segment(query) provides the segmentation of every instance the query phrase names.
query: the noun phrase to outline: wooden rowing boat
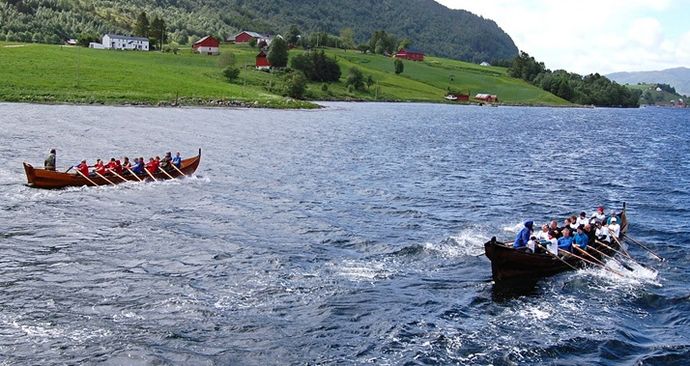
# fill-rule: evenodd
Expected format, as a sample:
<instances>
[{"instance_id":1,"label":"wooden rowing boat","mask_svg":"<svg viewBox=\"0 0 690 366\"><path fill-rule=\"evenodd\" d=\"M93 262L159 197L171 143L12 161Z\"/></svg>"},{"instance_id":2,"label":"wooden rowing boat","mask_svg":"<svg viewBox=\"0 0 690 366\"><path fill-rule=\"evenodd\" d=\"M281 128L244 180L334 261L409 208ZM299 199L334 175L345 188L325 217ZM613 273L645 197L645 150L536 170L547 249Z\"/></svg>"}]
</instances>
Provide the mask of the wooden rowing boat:
<instances>
[{"instance_id":1,"label":"wooden rowing boat","mask_svg":"<svg viewBox=\"0 0 690 366\"><path fill-rule=\"evenodd\" d=\"M89 176L88 179L76 173L50 171L40 168L35 168L31 165L27 163L23 163L28 182L27 185L35 188L54 189L75 186L83 186L104 185L124 183L125 181L116 176L108 174L102 177L98 176ZM188 176L194 173L198 167L201 157L201 148L198 155L193 157L182 160L179 171L173 169L165 172L159 171L152 174L155 180L168 180L172 178L177 178L183 175ZM142 180L150 180L150 176L145 172L139 175L126 174L121 175L125 180L138 182Z\"/></svg>"},{"instance_id":2,"label":"wooden rowing boat","mask_svg":"<svg viewBox=\"0 0 690 366\"><path fill-rule=\"evenodd\" d=\"M519 279L531 279L550 276L564 271L586 267L588 263L571 256L566 256L559 259L548 253L530 253L526 251L513 248L512 242L505 243L497 241L494 236L490 241L485 243L485 255L491 260L492 273L494 281L501 281ZM620 240L628 230L628 224L624 205L620 217ZM607 255L612 256L616 254L613 250L594 244L595 248ZM602 254L588 248L587 252L602 261ZM619 243L614 241L606 245L616 250L620 249Z\"/></svg>"}]
</instances>

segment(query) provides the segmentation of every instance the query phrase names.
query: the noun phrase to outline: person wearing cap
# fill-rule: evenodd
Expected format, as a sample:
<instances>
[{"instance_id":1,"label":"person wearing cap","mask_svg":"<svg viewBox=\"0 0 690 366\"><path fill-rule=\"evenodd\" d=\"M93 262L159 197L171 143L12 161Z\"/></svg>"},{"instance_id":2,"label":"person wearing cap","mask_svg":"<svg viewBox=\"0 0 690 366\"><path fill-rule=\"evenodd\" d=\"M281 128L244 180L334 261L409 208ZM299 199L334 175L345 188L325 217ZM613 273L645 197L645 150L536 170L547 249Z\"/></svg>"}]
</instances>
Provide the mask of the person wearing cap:
<instances>
[{"instance_id":1,"label":"person wearing cap","mask_svg":"<svg viewBox=\"0 0 690 366\"><path fill-rule=\"evenodd\" d=\"M586 250L587 246L589 240L587 235L584 231L584 225L580 225L579 227L578 225L577 231L574 237L574 244L578 245L581 249Z\"/></svg>"},{"instance_id":2,"label":"person wearing cap","mask_svg":"<svg viewBox=\"0 0 690 366\"><path fill-rule=\"evenodd\" d=\"M604 213L604 208L603 206L599 206L595 212L593 213L591 217L597 221L602 222L604 221L606 217Z\"/></svg>"},{"instance_id":3,"label":"person wearing cap","mask_svg":"<svg viewBox=\"0 0 690 366\"><path fill-rule=\"evenodd\" d=\"M47 157L44 162L44 169L46 170L55 171L56 169L56 151L55 149L51 149L48 156Z\"/></svg>"},{"instance_id":4,"label":"person wearing cap","mask_svg":"<svg viewBox=\"0 0 690 366\"><path fill-rule=\"evenodd\" d=\"M526 221L522 229L516 236L513 246L516 249L526 247L527 243L530 239L533 228L533 221Z\"/></svg>"},{"instance_id":5,"label":"person wearing cap","mask_svg":"<svg viewBox=\"0 0 690 366\"><path fill-rule=\"evenodd\" d=\"M572 250L572 244L574 243L574 239L570 234L570 228L568 227L564 227L562 233L562 237L558 239L557 244L558 242L558 248L569 252Z\"/></svg>"},{"instance_id":6,"label":"person wearing cap","mask_svg":"<svg viewBox=\"0 0 690 366\"><path fill-rule=\"evenodd\" d=\"M611 219L616 217L617 216L615 210L611 210L609 215L606 219L606 225L612 224L611 223Z\"/></svg>"},{"instance_id":7,"label":"person wearing cap","mask_svg":"<svg viewBox=\"0 0 690 366\"><path fill-rule=\"evenodd\" d=\"M577 226L579 227L579 226L587 224L589 221L586 216L586 212L582 211L576 221Z\"/></svg>"},{"instance_id":8,"label":"person wearing cap","mask_svg":"<svg viewBox=\"0 0 690 366\"><path fill-rule=\"evenodd\" d=\"M611 236L612 236L616 239L618 239L620 235L620 226L617 222L617 218L616 217L612 217L610 221L612 222L608 225L608 230Z\"/></svg>"}]
</instances>

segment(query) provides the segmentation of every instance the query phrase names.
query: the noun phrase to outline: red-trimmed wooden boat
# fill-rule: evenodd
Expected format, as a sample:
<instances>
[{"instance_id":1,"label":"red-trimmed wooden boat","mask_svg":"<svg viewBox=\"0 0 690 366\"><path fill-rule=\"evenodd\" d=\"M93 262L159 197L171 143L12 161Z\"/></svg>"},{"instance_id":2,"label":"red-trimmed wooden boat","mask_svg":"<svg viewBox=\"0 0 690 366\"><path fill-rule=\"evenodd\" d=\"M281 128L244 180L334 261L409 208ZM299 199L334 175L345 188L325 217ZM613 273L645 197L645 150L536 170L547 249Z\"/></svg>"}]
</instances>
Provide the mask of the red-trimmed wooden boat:
<instances>
[{"instance_id":1,"label":"red-trimmed wooden boat","mask_svg":"<svg viewBox=\"0 0 690 366\"><path fill-rule=\"evenodd\" d=\"M75 186L82 186L105 185L124 183L126 181L140 181L151 180L151 177L145 172L137 175L127 174L122 174L121 178L115 175L108 174L103 177L90 175L87 179L75 172L67 172L49 171L42 168L35 168L31 165L27 163L23 163L28 182L28 186L36 188L54 189ZM180 177L184 174L186 176L192 175L198 167L201 159L201 148L198 155L193 157L182 160L179 170L173 169L166 170L166 173L159 171L152 175L157 180L167 180Z\"/></svg>"},{"instance_id":2,"label":"red-trimmed wooden boat","mask_svg":"<svg viewBox=\"0 0 690 366\"><path fill-rule=\"evenodd\" d=\"M566 256L559 259L548 253L530 253L523 250L514 249L512 241L506 243L497 241L494 236L490 241L485 243L485 255L491 260L492 273L494 281L502 281L514 279L532 279L550 276L565 271L588 266L586 262L571 256ZM620 216L620 241L628 230L625 203ZM609 256L615 255L615 251L594 243L594 247ZM587 252L602 261L602 254L588 248ZM620 249L619 243L614 241L606 245L616 250Z\"/></svg>"}]
</instances>

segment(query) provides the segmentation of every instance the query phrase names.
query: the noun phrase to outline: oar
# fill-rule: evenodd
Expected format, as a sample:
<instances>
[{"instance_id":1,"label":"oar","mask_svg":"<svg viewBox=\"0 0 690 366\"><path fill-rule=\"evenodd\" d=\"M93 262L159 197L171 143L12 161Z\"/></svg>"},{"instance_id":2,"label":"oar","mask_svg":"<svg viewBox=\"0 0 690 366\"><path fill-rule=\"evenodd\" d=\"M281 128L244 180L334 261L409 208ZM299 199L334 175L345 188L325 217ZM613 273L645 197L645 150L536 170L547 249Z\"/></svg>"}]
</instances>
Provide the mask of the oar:
<instances>
[{"instance_id":1,"label":"oar","mask_svg":"<svg viewBox=\"0 0 690 366\"><path fill-rule=\"evenodd\" d=\"M133 172L130 168L126 168L135 178L139 180L139 182L143 182L144 181L140 178L139 178L137 174Z\"/></svg>"},{"instance_id":2,"label":"oar","mask_svg":"<svg viewBox=\"0 0 690 366\"><path fill-rule=\"evenodd\" d=\"M68 168L65 172L66 173L70 171L70 170L74 168L74 166L72 166Z\"/></svg>"},{"instance_id":3,"label":"oar","mask_svg":"<svg viewBox=\"0 0 690 366\"><path fill-rule=\"evenodd\" d=\"M115 175L121 179L125 182L128 182L128 180L123 177L119 174L113 170L112 169L108 169L111 173Z\"/></svg>"},{"instance_id":4,"label":"oar","mask_svg":"<svg viewBox=\"0 0 690 366\"><path fill-rule=\"evenodd\" d=\"M624 275L605 266L588 260L573 253L563 250L559 248L559 252L560 251L567 255L570 255L578 259L595 266L599 266L609 271L622 277L626 277Z\"/></svg>"},{"instance_id":5,"label":"oar","mask_svg":"<svg viewBox=\"0 0 690 366\"><path fill-rule=\"evenodd\" d=\"M152 173L148 171L149 170L145 168L143 169L151 178L151 180L152 178L154 182L157 182L156 178L152 175Z\"/></svg>"},{"instance_id":6,"label":"oar","mask_svg":"<svg viewBox=\"0 0 690 366\"><path fill-rule=\"evenodd\" d=\"M574 270L576 270L578 269L557 255L551 252L540 244L539 243L535 243L536 245L550 255L554 257L562 262Z\"/></svg>"},{"instance_id":7,"label":"oar","mask_svg":"<svg viewBox=\"0 0 690 366\"><path fill-rule=\"evenodd\" d=\"M95 186L99 186L96 183L87 176L83 174L80 170L76 170L78 174L85 178L88 181L93 185Z\"/></svg>"},{"instance_id":8,"label":"oar","mask_svg":"<svg viewBox=\"0 0 690 366\"><path fill-rule=\"evenodd\" d=\"M114 186L116 184L114 183L101 174L96 171L95 172L96 176L97 175L109 183Z\"/></svg>"},{"instance_id":9,"label":"oar","mask_svg":"<svg viewBox=\"0 0 690 366\"><path fill-rule=\"evenodd\" d=\"M187 177L187 175L182 172L174 163L169 164L178 172L183 176Z\"/></svg>"},{"instance_id":10,"label":"oar","mask_svg":"<svg viewBox=\"0 0 690 366\"><path fill-rule=\"evenodd\" d=\"M161 171L171 179L175 179L172 176L161 167L160 166L157 168Z\"/></svg>"},{"instance_id":11,"label":"oar","mask_svg":"<svg viewBox=\"0 0 690 366\"><path fill-rule=\"evenodd\" d=\"M653 251L635 239L631 237L626 235L624 238L624 239L628 239L634 243L638 245L647 251L654 256L659 260L663 262L666 260L662 257L658 255Z\"/></svg>"},{"instance_id":12,"label":"oar","mask_svg":"<svg viewBox=\"0 0 690 366\"><path fill-rule=\"evenodd\" d=\"M612 260L619 264L625 268L630 271L634 271L634 269L633 268L628 266L624 263L620 261L619 261L612 257L600 251L591 245L590 244L589 248L595 251L603 256Z\"/></svg>"},{"instance_id":13,"label":"oar","mask_svg":"<svg viewBox=\"0 0 690 366\"><path fill-rule=\"evenodd\" d=\"M606 266L606 264L602 262L598 259L589 253L585 250L579 247L579 245L574 244L572 247L578 250L578 252L579 252L587 256L595 262L603 266Z\"/></svg>"},{"instance_id":14,"label":"oar","mask_svg":"<svg viewBox=\"0 0 690 366\"><path fill-rule=\"evenodd\" d=\"M615 252L616 253L620 254L634 261L634 260L629 254L622 251L619 251L612 247L599 240L594 241L598 244L603 246Z\"/></svg>"},{"instance_id":15,"label":"oar","mask_svg":"<svg viewBox=\"0 0 690 366\"><path fill-rule=\"evenodd\" d=\"M628 257L631 257L620 241L616 236L611 233L610 232L608 236L612 239L611 240L616 242L619 246L622 252L626 253Z\"/></svg>"}]
</instances>

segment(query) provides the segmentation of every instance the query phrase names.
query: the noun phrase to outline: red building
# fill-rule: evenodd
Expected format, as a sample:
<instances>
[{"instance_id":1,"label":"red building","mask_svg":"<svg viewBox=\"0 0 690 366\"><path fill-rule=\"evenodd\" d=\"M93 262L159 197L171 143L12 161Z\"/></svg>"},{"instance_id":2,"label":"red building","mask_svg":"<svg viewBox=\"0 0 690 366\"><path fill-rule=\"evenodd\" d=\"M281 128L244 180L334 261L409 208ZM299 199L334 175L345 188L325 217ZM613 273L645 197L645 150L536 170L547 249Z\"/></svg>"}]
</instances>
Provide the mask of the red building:
<instances>
[{"instance_id":1,"label":"red building","mask_svg":"<svg viewBox=\"0 0 690 366\"><path fill-rule=\"evenodd\" d=\"M261 70L266 70L270 69L271 65L266 54L262 49L256 57L256 69Z\"/></svg>"},{"instance_id":2,"label":"red building","mask_svg":"<svg viewBox=\"0 0 690 366\"><path fill-rule=\"evenodd\" d=\"M219 54L219 49L220 41L215 38L211 36L206 36L201 39L193 44L192 47L193 51L197 53L211 55L215 55Z\"/></svg>"},{"instance_id":3,"label":"red building","mask_svg":"<svg viewBox=\"0 0 690 366\"><path fill-rule=\"evenodd\" d=\"M498 97L495 95L493 95L481 93L479 94L478 94L473 98L479 101L485 102L489 103L498 102Z\"/></svg>"},{"instance_id":4,"label":"red building","mask_svg":"<svg viewBox=\"0 0 690 366\"><path fill-rule=\"evenodd\" d=\"M423 61L424 59L424 53L416 51L413 51L402 49L396 53L395 56L396 58L400 58L409 60L414 61Z\"/></svg>"},{"instance_id":5,"label":"red building","mask_svg":"<svg viewBox=\"0 0 690 366\"><path fill-rule=\"evenodd\" d=\"M257 40L258 40L265 37L264 36L258 33L249 31L243 31L234 36L234 39L235 43L246 43L251 41L252 39Z\"/></svg>"}]
</instances>

